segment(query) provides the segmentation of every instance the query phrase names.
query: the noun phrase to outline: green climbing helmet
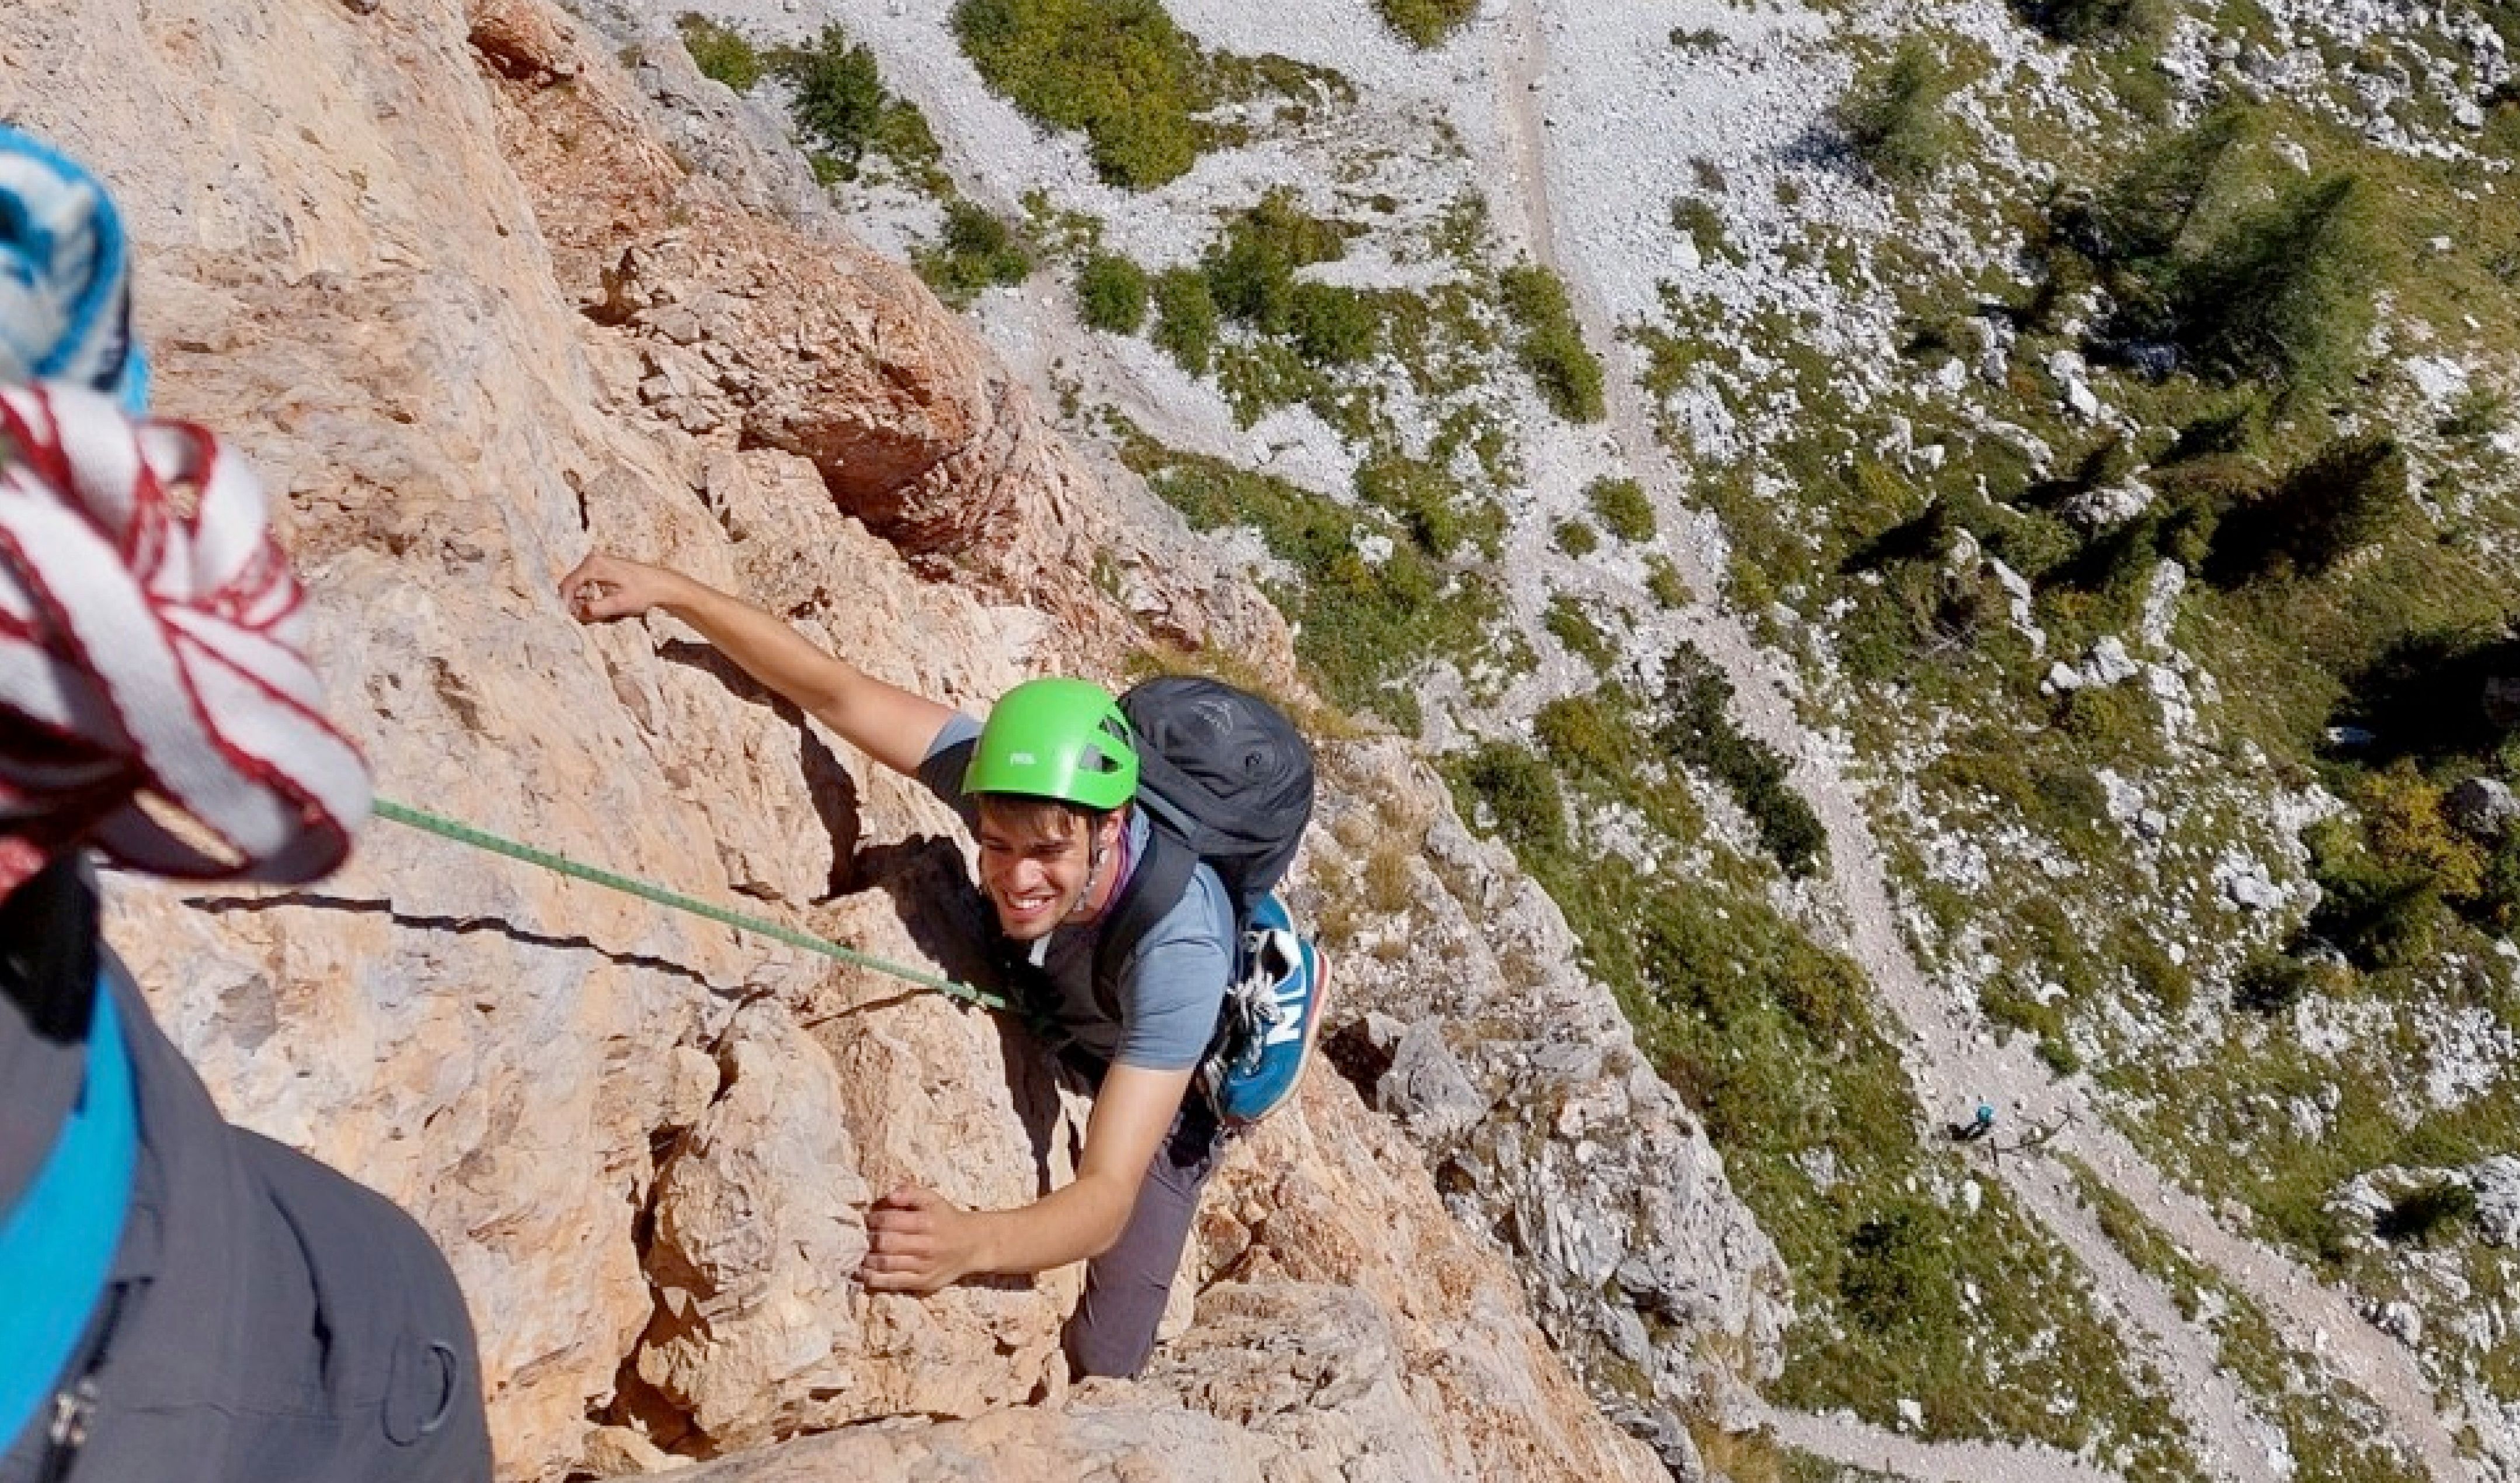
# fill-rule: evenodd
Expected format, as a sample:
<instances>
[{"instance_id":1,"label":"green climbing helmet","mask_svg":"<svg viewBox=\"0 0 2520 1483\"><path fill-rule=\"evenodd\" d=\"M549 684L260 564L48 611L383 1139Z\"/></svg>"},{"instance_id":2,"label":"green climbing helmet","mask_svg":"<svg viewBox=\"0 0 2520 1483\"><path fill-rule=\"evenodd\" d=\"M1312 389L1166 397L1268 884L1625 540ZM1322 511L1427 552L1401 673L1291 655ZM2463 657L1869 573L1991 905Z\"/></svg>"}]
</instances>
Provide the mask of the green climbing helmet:
<instances>
[{"instance_id":1,"label":"green climbing helmet","mask_svg":"<svg viewBox=\"0 0 2520 1483\"><path fill-rule=\"evenodd\" d=\"M1004 695L991 710L965 775L962 788L968 794L1010 794L1057 800L1108 813L1133 799L1141 771L1130 726L1112 697L1097 685L1081 680L1052 678L1026 682Z\"/></svg>"}]
</instances>

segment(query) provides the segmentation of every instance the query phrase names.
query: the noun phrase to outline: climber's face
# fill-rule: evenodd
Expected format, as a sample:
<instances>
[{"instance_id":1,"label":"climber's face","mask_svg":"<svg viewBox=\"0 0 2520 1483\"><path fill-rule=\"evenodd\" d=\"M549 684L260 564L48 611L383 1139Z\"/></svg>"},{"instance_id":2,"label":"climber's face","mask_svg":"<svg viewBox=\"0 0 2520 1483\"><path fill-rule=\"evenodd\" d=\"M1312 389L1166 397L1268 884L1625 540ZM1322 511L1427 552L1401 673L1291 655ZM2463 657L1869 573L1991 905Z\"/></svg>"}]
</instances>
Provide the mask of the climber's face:
<instances>
[{"instance_id":1,"label":"climber's face","mask_svg":"<svg viewBox=\"0 0 2520 1483\"><path fill-rule=\"evenodd\" d=\"M1007 937L1019 942L1035 941L1070 920L1087 921L1106 903L1122 814L1094 816L1061 804L993 797L980 799L979 878Z\"/></svg>"}]
</instances>

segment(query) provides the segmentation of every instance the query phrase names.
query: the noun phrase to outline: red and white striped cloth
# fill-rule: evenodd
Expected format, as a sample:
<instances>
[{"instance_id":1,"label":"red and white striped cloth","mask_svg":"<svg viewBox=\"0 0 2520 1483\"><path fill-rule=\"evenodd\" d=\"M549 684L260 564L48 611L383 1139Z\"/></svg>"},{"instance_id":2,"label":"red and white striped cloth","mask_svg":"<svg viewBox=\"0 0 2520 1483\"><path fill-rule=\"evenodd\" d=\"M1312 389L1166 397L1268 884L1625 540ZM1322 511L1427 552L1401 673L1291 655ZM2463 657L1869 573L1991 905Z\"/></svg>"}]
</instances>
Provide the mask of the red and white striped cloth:
<instances>
[{"instance_id":1,"label":"red and white striped cloth","mask_svg":"<svg viewBox=\"0 0 2520 1483\"><path fill-rule=\"evenodd\" d=\"M240 460L199 426L128 418L109 396L58 383L0 387L0 897L64 849L84 843L122 866L179 877L304 881L338 866L371 804L371 783L361 755L323 716L319 683L302 653L303 594L268 529L261 488Z\"/></svg>"}]
</instances>

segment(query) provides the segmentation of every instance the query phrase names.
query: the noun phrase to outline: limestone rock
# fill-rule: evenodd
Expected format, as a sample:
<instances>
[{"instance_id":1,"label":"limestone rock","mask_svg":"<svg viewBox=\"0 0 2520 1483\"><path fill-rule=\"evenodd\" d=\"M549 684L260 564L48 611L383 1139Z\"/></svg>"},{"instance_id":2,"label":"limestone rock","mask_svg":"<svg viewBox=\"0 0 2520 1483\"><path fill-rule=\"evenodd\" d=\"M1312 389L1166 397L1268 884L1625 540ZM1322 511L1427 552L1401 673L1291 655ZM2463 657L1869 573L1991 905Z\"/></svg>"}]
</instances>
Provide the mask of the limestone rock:
<instances>
[{"instance_id":1,"label":"limestone rock","mask_svg":"<svg viewBox=\"0 0 2520 1483\"><path fill-rule=\"evenodd\" d=\"M2452 788L2443 800L2444 813L2455 827L2488 843L2499 843L2520 820L2520 799L2506 784L2495 779L2479 777L2463 781Z\"/></svg>"},{"instance_id":2,"label":"limestone rock","mask_svg":"<svg viewBox=\"0 0 2520 1483\"><path fill-rule=\"evenodd\" d=\"M2486 1158L2468 1171L2476 1196L2475 1226L2480 1237L2493 1244L2507 1248L2520 1244L2520 1158L2507 1153Z\"/></svg>"},{"instance_id":3,"label":"limestone rock","mask_svg":"<svg viewBox=\"0 0 2520 1483\"><path fill-rule=\"evenodd\" d=\"M1406 1123L1414 1135L1429 1145L1438 1145L1472 1128L1486 1112L1488 1105L1445 1042L1440 1022L1429 1018L1408 1028L1393 1047L1391 1066L1374 1087L1375 1105Z\"/></svg>"}]
</instances>

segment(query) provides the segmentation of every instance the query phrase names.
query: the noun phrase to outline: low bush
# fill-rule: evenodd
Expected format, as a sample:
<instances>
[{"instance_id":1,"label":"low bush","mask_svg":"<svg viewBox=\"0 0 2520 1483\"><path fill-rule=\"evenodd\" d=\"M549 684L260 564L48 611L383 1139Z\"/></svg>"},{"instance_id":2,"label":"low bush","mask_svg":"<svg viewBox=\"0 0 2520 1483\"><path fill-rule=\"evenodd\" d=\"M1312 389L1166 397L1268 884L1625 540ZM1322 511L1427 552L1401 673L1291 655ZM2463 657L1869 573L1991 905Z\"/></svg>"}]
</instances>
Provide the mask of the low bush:
<instances>
[{"instance_id":1,"label":"low bush","mask_svg":"<svg viewBox=\"0 0 2520 1483\"><path fill-rule=\"evenodd\" d=\"M1634 767L1635 736L1621 705L1598 693L1561 697L1545 704L1534 717L1534 732L1562 776L1588 776L1598 784L1614 786L1623 786Z\"/></svg>"},{"instance_id":2,"label":"low bush","mask_svg":"<svg viewBox=\"0 0 2520 1483\"><path fill-rule=\"evenodd\" d=\"M2373 320L2381 267L2373 220L2373 192L2349 173L2296 186L2271 204L2243 215L2181 269L2172 293L2177 337L2203 367L2229 377L2265 381L2289 399L2337 385L2359 361Z\"/></svg>"},{"instance_id":3,"label":"low bush","mask_svg":"<svg viewBox=\"0 0 2520 1483\"><path fill-rule=\"evenodd\" d=\"M1290 329L1297 351L1308 363L1323 367L1346 366L1365 360L1373 353L1380 335L1380 316L1372 297L1354 289L1309 282L1294 285L1290 308Z\"/></svg>"},{"instance_id":4,"label":"low bush","mask_svg":"<svg viewBox=\"0 0 2520 1483\"><path fill-rule=\"evenodd\" d=\"M2166 32L2175 14L2171 0L2013 0L2013 10L2025 22L2055 41L2078 44L2134 42L2159 40Z\"/></svg>"},{"instance_id":5,"label":"low bush","mask_svg":"<svg viewBox=\"0 0 2520 1483\"><path fill-rule=\"evenodd\" d=\"M1602 526L1621 540L1634 544L1642 544L1653 540L1657 532L1657 522L1652 506L1641 483L1633 478L1604 477L1595 479L1585 490L1588 504Z\"/></svg>"},{"instance_id":6,"label":"low bush","mask_svg":"<svg viewBox=\"0 0 2520 1483\"><path fill-rule=\"evenodd\" d=\"M1655 735L1670 753L1716 776L1750 817L1763 846L1789 876L1808 876L1825 866L1827 833L1812 807L1790 786L1785 759L1767 744L1738 731L1731 717L1732 683L1694 648L1684 643L1675 650L1666 666L1663 695L1664 717Z\"/></svg>"},{"instance_id":7,"label":"low bush","mask_svg":"<svg viewBox=\"0 0 2520 1483\"><path fill-rule=\"evenodd\" d=\"M684 13L676 22L685 47L700 73L741 93L746 93L759 82L766 70L762 54L750 39L738 29L698 13Z\"/></svg>"},{"instance_id":8,"label":"low bush","mask_svg":"<svg viewBox=\"0 0 2520 1483\"><path fill-rule=\"evenodd\" d=\"M1554 543L1560 552L1572 559L1581 560L1596 553L1599 543L1598 533L1591 524L1581 519L1569 519L1559 523L1554 529Z\"/></svg>"},{"instance_id":9,"label":"low bush","mask_svg":"<svg viewBox=\"0 0 2520 1483\"><path fill-rule=\"evenodd\" d=\"M913 252L914 265L941 300L957 309L967 307L984 288L1018 285L1031 273L1031 251L1009 224L970 202L958 200L948 203L941 241L935 246Z\"/></svg>"},{"instance_id":10,"label":"low bush","mask_svg":"<svg viewBox=\"0 0 2520 1483\"><path fill-rule=\"evenodd\" d=\"M1215 307L1227 317L1248 324L1265 335L1285 335L1295 330L1300 292L1293 274L1300 268L1344 256L1346 233L1337 225L1308 214L1292 190L1279 186L1230 222L1224 235L1202 258L1200 270ZM1356 309L1318 306L1311 312L1323 318L1356 314Z\"/></svg>"},{"instance_id":11,"label":"low bush","mask_svg":"<svg viewBox=\"0 0 2520 1483\"><path fill-rule=\"evenodd\" d=\"M1886 181L1905 184L1920 182L1939 170L1958 137L1944 108L1956 82L1948 67L1921 37L1906 38L1886 64L1861 73L1835 107L1835 118L1857 157Z\"/></svg>"},{"instance_id":12,"label":"low bush","mask_svg":"<svg viewBox=\"0 0 2520 1483\"><path fill-rule=\"evenodd\" d=\"M1748 256L1732 240L1720 214L1712 204L1694 197L1675 197L1671 203L1670 217L1673 228L1689 239L1703 259L1724 259L1736 264L1746 262Z\"/></svg>"},{"instance_id":13,"label":"low bush","mask_svg":"<svg viewBox=\"0 0 2520 1483\"><path fill-rule=\"evenodd\" d=\"M1563 847L1566 836L1565 807L1555 778L1545 762L1527 749L1493 741L1483 744L1457 767L1462 787L1485 805L1500 836L1518 851L1553 851Z\"/></svg>"},{"instance_id":14,"label":"low bush","mask_svg":"<svg viewBox=\"0 0 2520 1483\"><path fill-rule=\"evenodd\" d=\"M1091 328L1112 334L1133 335L1146 319L1150 292L1148 276L1134 261L1116 252L1097 251L1088 256L1077 272L1076 289L1080 317Z\"/></svg>"},{"instance_id":15,"label":"low bush","mask_svg":"<svg viewBox=\"0 0 2520 1483\"><path fill-rule=\"evenodd\" d=\"M2405 1193L2374 1221L2374 1233L2392 1243L2430 1246L2439 1238L2473 1221L2478 1207L2474 1191L2464 1184L2444 1180L2426 1184Z\"/></svg>"},{"instance_id":16,"label":"low bush","mask_svg":"<svg viewBox=\"0 0 2520 1483\"><path fill-rule=\"evenodd\" d=\"M1440 44L1476 14L1478 0L1375 0L1375 8L1392 30L1420 50L1430 49Z\"/></svg>"},{"instance_id":17,"label":"low bush","mask_svg":"<svg viewBox=\"0 0 2520 1483\"><path fill-rule=\"evenodd\" d=\"M1360 464L1354 483L1359 497L1392 514L1419 547L1438 560L1451 560L1466 542L1492 543L1502 534L1500 514L1492 504L1465 511L1468 497L1443 466L1384 451Z\"/></svg>"},{"instance_id":18,"label":"low bush","mask_svg":"<svg viewBox=\"0 0 2520 1483\"><path fill-rule=\"evenodd\" d=\"M788 84L790 117L821 178L854 179L868 154L879 154L940 195L951 192L938 169L941 151L916 106L890 93L883 85L873 50L851 42L842 26L829 22L810 45L778 47L762 55L762 67Z\"/></svg>"},{"instance_id":19,"label":"low bush","mask_svg":"<svg viewBox=\"0 0 2520 1483\"><path fill-rule=\"evenodd\" d=\"M2233 1001L2237 1008L2269 1018L2288 1011L2311 993L2318 979L2313 966L2297 958L2272 952L2253 957L2241 969L2234 980Z\"/></svg>"},{"instance_id":20,"label":"low bush","mask_svg":"<svg viewBox=\"0 0 2520 1483\"><path fill-rule=\"evenodd\" d=\"M1525 264L1507 269L1500 280L1504 308L1519 329L1518 356L1546 403L1559 416L1573 423L1598 423L1605 415L1603 367L1583 340L1563 281L1552 269Z\"/></svg>"},{"instance_id":21,"label":"low bush","mask_svg":"<svg viewBox=\"0 0 2520 1483\"><path fill-rule=\"evenodd\" d=\"M2394 438L2365 434L2334 440L2258 499L2225 508L2214 527L2206 573L2226 588L2267 576L2318 576L2386 534L2411 508L2407 459Z\"/></svg>"},{"instance_id":22,"label":"low bush","mask_svg":"<svg viewBox=\"0 0 2520 1483\"><path fill-rule=\"evenodd\" d=\"M1565 593L1553 596L1543 617L1544 627L1573 654L1598 670L1606 667L1616 655L1610 639L1577 600Z\"/></svg>"},{"instance_id":23,"label":"low bush","mask_svg":"<svg viewBox=\"0 0 2520 1483\"><path fill-rule=\"evenodd\" d=\"M1180 267L1158 274L1152 282L1151 294L1156 317L1151 340L1192 376L1204 376L1212 366L1220 315L1201 272Z\"/></svg>"},{"instance_id":24,"label":"low bush","mask_svg":"<svg viewBox=\"0 0 2520 1483\"><path fill-rule=\"evenodd\" d=\"M1194 116L1211 104L1203 60L1194 43L1174 23L1158 0L958 0L951 20L963 48L989 86L1049 128L1082 130L1098 173L1108 183L1132 190L1151 189L1188 172L1203 142Z\"/></svg>"}]
</instances>

